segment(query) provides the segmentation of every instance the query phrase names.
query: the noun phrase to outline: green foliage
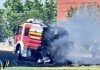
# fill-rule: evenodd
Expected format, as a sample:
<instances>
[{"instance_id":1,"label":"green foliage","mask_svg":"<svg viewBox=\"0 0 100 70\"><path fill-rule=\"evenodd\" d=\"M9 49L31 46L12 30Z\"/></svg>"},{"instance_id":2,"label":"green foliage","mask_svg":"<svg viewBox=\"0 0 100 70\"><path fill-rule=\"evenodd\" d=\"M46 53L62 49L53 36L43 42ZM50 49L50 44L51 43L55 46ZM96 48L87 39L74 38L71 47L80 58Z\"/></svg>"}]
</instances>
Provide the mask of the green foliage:
<instances>
[{"instance_id":1,"label":"green foliage","mask_svg":"<svg viewBox=\"0 0 100 70\"><path fill-rule=\"evenodd\" d=\"M68 17L72 17L75 13L76 12L76 8L71 7L67 12L68 13Z\"/></svg>"},{"instance_id":2,"label":"green foliage","mask_svg":"<svg viewBox=\"0 0 100 70\"><path fill-rule=\"evenodd\" d=\"M6 0L6 2L4 4L4 8L2 9L0 9L0 39L1 37L0 41L1 41L8 37L13 35L12 31L13 27L20 23L22 23L26 21L27 19L32 18L37 19L41 19L46 22L49 23L51 23L56 20L56 1L52 0L46 0L43 4L43 2L40 1L42 0L24 0L24 2L21 0Z\"/></svg>"},{"instance_id":3,"label":"green foliage","mask_svg":"<svg viewBox=\"0 0 100 70\"><path fill-rule=\"evenodd\" d=\"M56 20L56 1L55 0L47 0L45 1L45 5L43 10L45 11L43 12L42 17L44 17L43 20L46 21L47 23L51 23ZM45 16L44 16L45 15ZM42 18L41 19L42 19Z\"/></svg>"}]
</instances>

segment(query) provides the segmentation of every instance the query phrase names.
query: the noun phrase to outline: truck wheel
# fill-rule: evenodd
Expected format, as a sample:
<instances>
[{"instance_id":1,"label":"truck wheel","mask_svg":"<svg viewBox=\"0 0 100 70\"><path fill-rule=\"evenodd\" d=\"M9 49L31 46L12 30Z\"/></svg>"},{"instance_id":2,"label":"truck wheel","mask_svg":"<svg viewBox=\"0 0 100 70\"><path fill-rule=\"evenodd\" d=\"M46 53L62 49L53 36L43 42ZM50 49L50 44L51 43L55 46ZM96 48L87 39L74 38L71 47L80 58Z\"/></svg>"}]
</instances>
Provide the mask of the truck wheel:
<instances>
[{"instance_id":1,"label":"truck wheel","mask_svg":"<svg viewBox=\"0 0 100 70\"><path fill-rule=\"evenodd\" d=\"M21 53L18 53L18 60L21 60L22 58L22 57Z\"/></svg>"},{"instance_id":2,"label":"truck wheel","mask_svg":"<svg viewBox=\"0 0 100 70\"><path fill-rule=\"evenodd\" d=\"M32 57L31 50L30 48L27 48L27 57L31 58Z\"/></svg>"},{"instance_id":3,"label":"truck wheel","mask_svg":"<svg viewBox=\"0 0 100 70\"><path fill-rule=\"evenodd\" d=\"M18 60L22 60L21 48L19 48L19 50L17 54Z\"/></svg>"}]
</instances>

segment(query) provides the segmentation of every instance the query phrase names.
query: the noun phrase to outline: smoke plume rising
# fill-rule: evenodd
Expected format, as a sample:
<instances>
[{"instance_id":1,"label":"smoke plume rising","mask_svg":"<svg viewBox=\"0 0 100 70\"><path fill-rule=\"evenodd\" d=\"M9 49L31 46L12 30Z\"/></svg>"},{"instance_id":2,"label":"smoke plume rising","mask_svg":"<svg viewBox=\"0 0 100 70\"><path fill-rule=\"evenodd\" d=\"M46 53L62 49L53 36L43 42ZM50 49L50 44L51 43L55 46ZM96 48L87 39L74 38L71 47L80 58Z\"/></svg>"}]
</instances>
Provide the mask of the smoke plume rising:
<instances>
[{"instance_id":1,"label":"smoke plume rising","mask_svg":"<svg viewBox=\"0 0 100 70\"><path fill-rule=\"evenodd\" d=\"M74 63L83 64L100 64L100 59L99 61L100 57L100 8L99 8L96 6L92 4L88 5L84 5L77 8L77 10L73 16L69 18L58 21L51 25L51 26L48 31L46 35L48 39L49 45L49 50L52 54L52 56L57 63L67 63L68 60L69 62L69 60ZM95 42L96 46L92 48L91 46L93 46ZM94 53L95 57L92 56ZM95 49L95 50L92 49L96 48Z\"/></svg>"}]
</instances>

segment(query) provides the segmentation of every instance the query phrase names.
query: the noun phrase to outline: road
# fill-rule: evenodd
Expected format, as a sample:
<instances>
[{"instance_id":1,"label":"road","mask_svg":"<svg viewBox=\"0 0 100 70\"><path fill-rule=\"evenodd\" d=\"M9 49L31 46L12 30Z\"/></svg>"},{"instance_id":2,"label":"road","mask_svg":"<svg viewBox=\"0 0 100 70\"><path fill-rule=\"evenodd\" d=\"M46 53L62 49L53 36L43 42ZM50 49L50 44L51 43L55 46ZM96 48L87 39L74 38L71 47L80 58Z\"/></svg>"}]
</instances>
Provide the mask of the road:
<instances>
[{"instance_id":1,"label":"road","mask_svg":"<svg viewBox=\"0 0 100 70\"><path fill-rule=\"evenodd\" d=\"M10 51L2 51L1 49L0 54L0 60L2 61L6 60L5 59L9 61L9 66L35 66L35 63L31 61L26 61L18 60L15 54L14 54Z\"/></svg>"},{"instance_id":2,"label":"road","mask_svg":"<svg viewBox=\"0 0 100 70\"><path fill-rule=\"evenodd\" d=\"M49 65L50 64L39 64L35 63L32 61L18 60L16 55L13 53L11 52L13 52L13 48L9 47L0 47L0 60L2 61L6 60L5 59L9 61L9 67L16 67L21 66L30 67L34 67L32 66L36 67L40 66L38 67L45 66L54 66L53 64ZM93 64L99 64L100 62L100 58L97 58L93 59L89 57L87 58L88 57L84 58L86 57L82 58L84 57L80 57L82 62L83 60L84 62L84 64L89 64L87 63ZM70 57L69 58L73 57L72 58L74 57L75 59L75 56L72 56ZM56 66L57 66L56 64L55 67ZM81 54L81 56L82 56L82 55ZM77 59L77 58L76 57L76 59ZM91 62L92 62L93 63L91 63ZM58 66L59 66L60 65L58 65Z\"/></svg>"},{"instance_id":3,"label":"road","mask_svg":"<svg viewBox=\"0 0 100 70\"><path fill-rule=\"evenodd\" d=\"M34 67L32 66L37 67L41 67L46 66L44 67L48 66L51 67L49 66L54 66L51 64L38 64L33 62L33 61L19 60L18 60L16 55L13 53L13 49L11 47L7 47L1 48L0 46L0 59L3 63L4 60L8 60L9 62L9 67L16 67L20 66L21 68L21 66L28 67ZM9 49L9 50L8 51L8 49Z\"/></svg>"}]
</instances>

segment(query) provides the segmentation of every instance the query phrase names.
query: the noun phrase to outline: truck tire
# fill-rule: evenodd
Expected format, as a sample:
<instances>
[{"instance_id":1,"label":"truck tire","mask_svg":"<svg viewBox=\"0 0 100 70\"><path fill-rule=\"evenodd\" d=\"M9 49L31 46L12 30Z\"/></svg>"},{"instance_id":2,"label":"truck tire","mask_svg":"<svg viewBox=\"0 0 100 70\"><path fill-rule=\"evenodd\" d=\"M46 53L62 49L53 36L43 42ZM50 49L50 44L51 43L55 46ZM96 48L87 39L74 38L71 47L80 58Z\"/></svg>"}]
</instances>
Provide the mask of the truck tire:
<instances>
[{"instance_id":1,"label":"truck tire","mask_svg":"<svg viewBox=\"0 0 100 70\"><path fill-rule=\"evenodd\" d=\"M21 47L19 43L16 48L17 50L17 59L20 60L22 59L21 51Z\"/></svg>"},{"instance_id":2,"label":"truck tire","mask_svg":"<svg viewBox=\"0 0 100 70\"><path fill-rule=\"evenodd\" d=\"M17 53L18 60L22 60L22 57L20 49L18 55Z\"/></svg>"},{"instance_id":3,"label":"truck tire","mask_svg":"<svg viewBox=\"0 0 100 70\"><path fill-rule=\"evenodd\" d=\"M31 58L32 56L31 49L29 48L27 48L27 57Z\"/></svg>"}]
</instances>

